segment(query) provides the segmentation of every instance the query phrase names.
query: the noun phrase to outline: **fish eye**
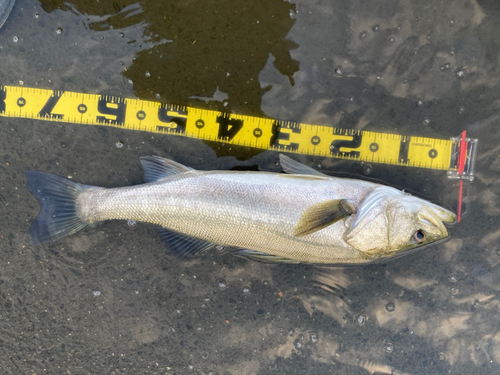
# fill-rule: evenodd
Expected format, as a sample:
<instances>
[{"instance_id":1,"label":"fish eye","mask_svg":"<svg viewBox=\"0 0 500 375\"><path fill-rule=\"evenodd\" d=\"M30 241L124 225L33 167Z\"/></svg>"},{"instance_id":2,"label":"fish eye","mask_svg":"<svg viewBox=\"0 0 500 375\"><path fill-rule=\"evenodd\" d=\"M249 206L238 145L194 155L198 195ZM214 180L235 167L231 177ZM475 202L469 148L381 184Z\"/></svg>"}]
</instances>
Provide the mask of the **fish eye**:
<instances>
[{"instance_id":1,"label":"fish eye","mask_svg":"<svg viewBox=\"0 0 500 375\"><path fill-rule=\"evenodd\" d=\"M423 230L419 229L414 234L412 238L413 243L418 244L420 244L425 240L426 236L425 232Z\"/></svg>"}]
</instances>

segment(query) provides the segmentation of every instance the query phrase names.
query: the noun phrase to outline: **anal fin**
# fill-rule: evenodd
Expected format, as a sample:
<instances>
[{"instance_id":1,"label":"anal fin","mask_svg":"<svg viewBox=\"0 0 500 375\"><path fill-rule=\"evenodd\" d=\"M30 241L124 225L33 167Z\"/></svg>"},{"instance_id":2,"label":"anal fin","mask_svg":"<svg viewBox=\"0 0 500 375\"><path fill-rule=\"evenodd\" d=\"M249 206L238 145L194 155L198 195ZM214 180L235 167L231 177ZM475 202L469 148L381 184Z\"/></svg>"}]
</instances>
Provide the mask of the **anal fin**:
<instances>
[{"instance_id":1,"label":"anal fin","mask_svg":"<svg viewBox=\"0 0 500 375\"><path fill-rule=\"evenodd\" d=\"M157 232L160 237L160 239L164 242L166 247L176 255L182 258L187 258L191 257L201 251L203 251L215 246L215 244L202 240L179 233L169 230L163 227L158 227Z\"/></svg>"},{"instance_id":2,"label":"anal fin","mask_svg":"<svg viewBox=\"0 0 500 375\"><path fill-rule=\"evenodd\" d=\"M313 233L330 225L354 213L354 208L344 199L339 199L335 200L328 200L313 205L305 210L302 214L297 225L294 230L294 237L301 237Z\"/></svg>"},{"instance_id":3,"label":"anal fin","mask_svg":"<svg viewBox=\"0 0 500 375\"><path fill-rule=\"evenodd\" d=\"M281 263L296 264L301 263L300 261L270 254L264 252L260 252L248 249L239 249L233 252L233 253L255 261L266 262L271 263Z\"/></svg>"}]
</instances>

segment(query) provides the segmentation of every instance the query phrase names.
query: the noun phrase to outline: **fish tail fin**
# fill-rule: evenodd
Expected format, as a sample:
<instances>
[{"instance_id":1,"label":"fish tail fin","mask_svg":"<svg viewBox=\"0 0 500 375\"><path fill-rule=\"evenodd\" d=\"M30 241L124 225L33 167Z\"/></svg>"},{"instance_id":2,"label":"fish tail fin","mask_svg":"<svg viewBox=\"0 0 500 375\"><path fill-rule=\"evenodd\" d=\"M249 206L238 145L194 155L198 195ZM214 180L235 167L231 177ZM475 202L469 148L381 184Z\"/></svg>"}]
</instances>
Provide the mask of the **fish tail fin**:
<instances>
[{"instance_id":1,"label":"fish tail fin","mask_svg":"<svg viewBox=\"0 0 500 375\"><path fill-rule=\"evenodd\" d=\"M27 186L29 190L38 200L41 207L38 215L30 226L29 233L32 239L33 246L46 242L51 242L72 234L88 226L90 224L81 218L79 213L80 209L78 202L78 198L80 194L91 187L77 183L61 177L50 174L37 171L27 171L25 173L27 180Z\"/></svg>"}]
</instances>

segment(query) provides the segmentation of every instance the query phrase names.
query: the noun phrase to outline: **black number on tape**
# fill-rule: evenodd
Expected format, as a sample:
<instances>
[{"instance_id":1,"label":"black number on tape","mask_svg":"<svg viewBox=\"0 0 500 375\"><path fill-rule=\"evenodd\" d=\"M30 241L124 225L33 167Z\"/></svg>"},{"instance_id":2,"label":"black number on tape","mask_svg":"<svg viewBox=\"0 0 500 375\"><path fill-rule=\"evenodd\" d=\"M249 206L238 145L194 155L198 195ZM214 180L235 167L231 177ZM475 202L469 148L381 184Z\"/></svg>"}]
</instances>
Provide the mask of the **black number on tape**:
<instances>
[{"instance_id":1,"label":"black number on tape","mask_svg":"<svg viewBox=\"0 0 500 375\"><path fill-rule=\"evenodd\" d=\"M0 91L0 113L4 113L6 109L6 105L5 101L6 97L6 92L4 88L3 87Z\"/></svg>"},{"instance_id":2,"label":"black number on tape","mask_svg":"<svg viewBox=\"0 0 500 375\"><path fill-rule=\"evenodd\" d=\"M278 139L280 132L281 126L278 121L274 121L272 125L271 131L270 146L271 147L273 147Z\"/></svg>"},{"instance_id":3,"label":"black number on tape","mask_svg":"<svg viewBox=\"0 0 500 375\"><path fill-rule=\"evenodd\" d=\"M202 129L205 125L205 124L204 120L200 119L198 119L197 121L196 119L195 125L198 129Z\"/></svg>"},{"instance_id":4,"label":"black number on tape","mask_svg":"<svg viewBox=\"0 0 500 375\"><path fill-rule=\"evenodd\" d=\"M82 103L83 104L79 104L77 108L78 112L82 114L86 113L88 109L86 105Z\"/></svg>"},{"instance_id":5,"label":"black number on tape","mask_svg":"<svg viewBox=\"0 0 500 375\"><path fill-rule=\"evenodd\" d=\"M123 126L125 122L126 110L126 104L124 98L117 98L113 99L111 98L107 99L105 96L101 96L98 101L98 112L104 115L113 116L115 119L110 119L104 116L96 116L97 121L109 124L121 125Z\"/></svg>"},{"instance_id":6,"label":"black number on tape","mask_svg":"<svg viewBox=\"0 0 500 375\"><path fill-rule=\"evenodd\" d=\"M232 140L236 134L240 131L244 124L243 120L239 119L231 119L228 114L224 114L217 117L216 121L219 125L218 136L219 139L223 139Z\"/></svg>"},{"instance_id":7,"label":"black number on tape","mask_svg":"<svg viewBox=\"0 0 500 375\"><path fill-rule=\"evenodd\" d=\"M137 119L141 121L145 119L146 117L146 113L144 111L140 110L141 111L138 111L136 115Z\"/></svg>"},{"instance_id":8,"label":"black number on tape","mask_svg":"<svg viewBox=\"0 0 500 375\"><path fill-rule=\"evenodd\" d=\"M330 147L330 151L331 155L358 158L361 152L352 150L353 151L344 152L340 151L341 148L345 148L354 149L359 148L362 142L362 135L359 131L358 133L350 134L348 135L352 136L352 140L336 140L332 141ZM335 134L347 135L348 130L340 130L338 131L334 131L334 135Z\"/></svg>"},{"instance_id":9,"label":"black number on tape","mask_svg":"<svg viewBox=\"0 0 500 375\"><path fill-rule=\"evenodd\" d=\"M47 101L44 106L40 111L38 114L39 117L45 117L57 119L61 119L65 116L62 114L58 114L52 113L53 110L56 105L61 97L63 93L63 91L54 91L52 95Z\"/></svg>"},{"instance_id":10,"label":"black number on tape","mask_svg":"<svg viewBox=\"0 0 500 375\"><path fill-rule=\"evenodd\" d=\"M377 152L379 149L379 145L377 143L373 142L374 143L371 143L369 147L370 151L375 152Z\"/></svg>"},{"instance_id":11,"label":"black number on tape","mask_svg":"<svg viewBox=\"0 0 500 375\"><path fill-rule=\"evenodd\" d=\"M290 123L280 123L279 121L275 121L272 126L272 134L270 146L273 147L284 150L288 150L295 151L299 149L299 143L293 142L289 139L291 134L301 134L301 129L300 124Z\"/></svg>"},{"instance_id":12,"label":"black number on tape","mask_svg":"<svg viewBox=\"0 0 500 375\"><path fill-rule=\"evenodd\" d=\"M411 137L407 136L403 136L401 139L400 145L399 156L399 162L402 163L408 163L409 161L408 156L409 148Z\"/></svg>"},{"instance_id":13,"label":"black number on tape","mask_svg":"<svg viewBox=\"0 0 500 375\"><path fill-rule=\"evenodd\" d=\"M19 97L17 100L17 105L20 107L24 107L26 104L26 99L22 97Z\"/></svg>"},{"instance_id":14,"label":"black number on tape","mask_svg":"<svg viewBox=\"0 0 500 375\"><path fill-rule=\"evenodd\" d=\"M187 112L173 108L171 105L166 104L162 104L158 111L158 120L164 123L169 123L171 126L163 126L159 125L158 128L163 131L172 131L176 133L185 133L187 116Z\"/></svg>"},{"instance_id":15,"label":"black number on tape","mask_svg":"<svg viewBox=\"0 0 500 375\"><path fill-rule=\"evenodd\" d=\"M253 130L253 134L256 138L260 138L263 134L263 133L262 129L258 128L256 128Z\"/></svg>"}]
</instances>

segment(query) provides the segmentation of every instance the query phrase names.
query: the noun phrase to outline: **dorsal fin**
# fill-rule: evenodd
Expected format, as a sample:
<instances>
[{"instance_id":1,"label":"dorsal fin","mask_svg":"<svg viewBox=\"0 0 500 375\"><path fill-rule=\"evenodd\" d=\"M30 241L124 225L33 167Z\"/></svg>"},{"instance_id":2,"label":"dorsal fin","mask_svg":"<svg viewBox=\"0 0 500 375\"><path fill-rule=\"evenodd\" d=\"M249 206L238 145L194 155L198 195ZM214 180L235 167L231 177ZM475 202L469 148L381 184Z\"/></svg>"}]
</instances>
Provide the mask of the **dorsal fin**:
<instances>
[{"instance_id":1,"label":"dorsal fin","mask_svg":"<svg viewBox=\"0 0 500 375\"><path fill-rule=\"evenodd\" d=\"M330 225L341 219L350 215L354 212L354 208L344 199L339 199L335 200L329 200L315 204L305 210L300 217L297 225L294 230L294 236L299 237L313 233Z\"/></svg>"},{"instance_id":2,"label":"dorsal fin","mask_svg":"<svg viewBox=\"0 0 500 375\"><path fill-rule=\"evenodd\" d=\"M314 169L292 159L284 154L280 154L279 156L282 167L285 172L291 174L298 174L311 175L325 177L330 177Z\"/></svg>"},{"instance_id":3,"label":"dorsal fin","mask_svg":"<svg viewBox=\"0 0 500 375\"><path fill-rule=\"evenodd\" d=\"M183 165L172 160L156 156L145 156L140 158L141 163L144 169L144 180L146 183L150 182L154 182L166 177L176 174L182 173L194 170L191 168Z\"/></svg>"}]
</instances>

